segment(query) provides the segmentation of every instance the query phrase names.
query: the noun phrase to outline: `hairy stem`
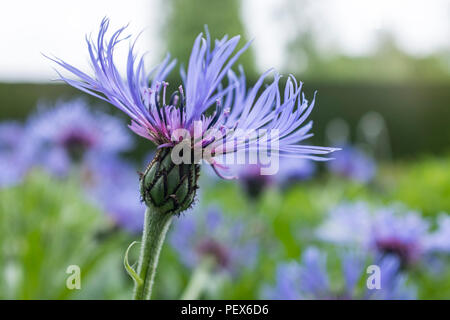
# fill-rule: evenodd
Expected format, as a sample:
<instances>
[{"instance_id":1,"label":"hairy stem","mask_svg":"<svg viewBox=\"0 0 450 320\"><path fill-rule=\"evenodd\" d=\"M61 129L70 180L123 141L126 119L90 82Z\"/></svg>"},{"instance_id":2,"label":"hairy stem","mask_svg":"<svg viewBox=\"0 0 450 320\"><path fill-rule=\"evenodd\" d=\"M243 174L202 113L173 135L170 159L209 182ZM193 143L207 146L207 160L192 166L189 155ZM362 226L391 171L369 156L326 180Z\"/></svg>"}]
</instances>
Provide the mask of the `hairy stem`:
<instances>
[{"instance_id":1,"label":"hairy stem","mask_svg":"<svg viewBox=\"0 0 450 320\"><path fill-rule=\"evenodd\" d=\"M141 250L138 265L137 272L143 283L135 283L133 300L149 300L155 275L161 249L167 232L174 215L161 213L156 210L152 210L147 207L145 214L145 220L141 246Z\"/></svg>"}]
</instances>

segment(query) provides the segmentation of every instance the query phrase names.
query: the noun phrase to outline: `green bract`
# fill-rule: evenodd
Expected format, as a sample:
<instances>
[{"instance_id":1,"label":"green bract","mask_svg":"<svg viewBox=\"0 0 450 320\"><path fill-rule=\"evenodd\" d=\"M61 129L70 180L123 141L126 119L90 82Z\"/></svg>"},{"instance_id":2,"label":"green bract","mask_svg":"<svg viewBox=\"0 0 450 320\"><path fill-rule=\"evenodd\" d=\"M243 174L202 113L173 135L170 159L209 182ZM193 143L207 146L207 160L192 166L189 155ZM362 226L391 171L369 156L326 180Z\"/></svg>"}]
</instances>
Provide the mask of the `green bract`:
<instances>
[{"instance_id":1,"label":"green bract","mask_svg":"<svg viewBox=\"0 0 450 320\"><path fill-rule=\"evenodd\" d=\"M198 187L197 183L200 170L200 165L194 163L188 164L183 163L178 165L174 164L171 158L171 148L164 148L158 150L154 158L142 176L140 185L142 197L147 206L162 213L173 214L177 214L189 208L194 200Z\"/></svg>"}]
</instances>

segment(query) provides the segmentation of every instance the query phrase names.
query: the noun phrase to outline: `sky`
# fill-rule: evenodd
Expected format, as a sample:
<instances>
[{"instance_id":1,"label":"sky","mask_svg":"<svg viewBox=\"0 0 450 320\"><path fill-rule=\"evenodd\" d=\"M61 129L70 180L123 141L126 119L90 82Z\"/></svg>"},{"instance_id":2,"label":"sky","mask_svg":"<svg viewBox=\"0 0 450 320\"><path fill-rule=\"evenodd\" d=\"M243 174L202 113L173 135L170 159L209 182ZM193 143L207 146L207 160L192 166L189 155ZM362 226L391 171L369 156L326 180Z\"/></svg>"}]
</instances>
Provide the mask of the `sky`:
<instances>
[{"instance_id":1,"label":"sky","mask_svg":"<svg viewBox=\"0 0 450 320\"><path fill-rule=\"evenodd\" d=\"M400 48L411 55L420 56L431 54L438 50L445 50L450 51L450 1L446 0L295 0L250 0L244 2L244 17L251 17L252 22L247 24L250 37L255 37L255 52L265 52L257 56L259 67L270 65L278 68L282 66L285 56L283 52L285 44L296 36L298 32L308 29L313 32L315 42L324 52L334 50L350 56L361 56L370 54L376 48L380 33L388 30L393 36ZM286 19L286 12L290 14L291 19ZM293 16L295 20L295 25L292 21Z\"/></svg>"},{"instance_id":2,"label":"sky","mask_svg":"<svg viewBox=\"0 0 450 320\"><path fill-rule=\"evenodd\" d=\"M262 70L272 67L281 68L283 64L285 44L295 36L299 29L308 28L314 32L316 43L324 50L337 50L350 56L367 55L377 46L377 35L383 30L389 30L403 50L413 55L423 56L441 50L450 48L450 1L446 0L363 0L306 0L302 1L286 0L243 0L242 14L249 38L253 38L258 67ZM96 32L102 18L107 15L111 20L114 29L130 22L129 31L134 34L144 31L137 45L137 51L144 52L149 51L147 64L156 63L161 56L162 40L158 36L163 17L159 13L159 0L135 0L126 2L121 0L70 1L46 0L35 1L15 0L2 3L0 7L0 36L2 40L0 58L0 81L9 81L44 82L56 79L56 75L50 62L43 57L42 53L62 57L68 62L87 70L88 66L84 36L90 32ZM126 53L125 49L118 52L118 61L123 61ZM293 14L297 23L293 25L292 20L286 19L286 12ZM292 8L293 1L298 3Z\"/></svg>"},{"instance_id":3,"label":"sky","mask_svg":"<svg viewBox=\"0 0 450 320\"><path fill-rule=\"evenodd\" d=\"M56 79L57 75L52 68L53 64L43 57L42 53L59 57L76 66L82 66L85 71L88 67L85 35L91 32L96 33L103 17L108 16L111 20L111 29L116 29L130 22L129 32L136 34L145 29L144 33L137 45L137 51L152 51L153 41L159 40L155 31L151 29L152 25L149 20L156 24L155 13L152 9L151 2L143 0L124 1L110 0L83 0L73 1L41 0L37 1L15 0L13 1L2 1L0 9L0 40L2 38L0 66L0 81L50 81ZM125 52L120 52L119 60L125 56Z\"/></svg>"}]
</instances>

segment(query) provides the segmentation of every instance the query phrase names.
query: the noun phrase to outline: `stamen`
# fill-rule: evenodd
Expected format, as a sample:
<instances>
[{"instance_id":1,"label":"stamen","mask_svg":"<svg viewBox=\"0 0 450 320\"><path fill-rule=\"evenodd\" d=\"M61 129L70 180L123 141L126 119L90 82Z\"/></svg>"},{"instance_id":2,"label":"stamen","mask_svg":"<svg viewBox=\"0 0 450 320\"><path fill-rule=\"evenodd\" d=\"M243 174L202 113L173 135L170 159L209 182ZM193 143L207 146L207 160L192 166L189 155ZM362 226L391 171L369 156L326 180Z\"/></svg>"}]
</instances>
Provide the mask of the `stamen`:
<instances>
[{"instance_id":1,"label":"stamen","mask_svg":"<svg viewBox=\"0 0 450 320\"><path fill-rule=\"evenodd\" d=\"M163 81L162 83L163 85L163 106L167 106L166 105L165 101L166 102L165 96L166 98L166 89L168 85L168 82Z\"/></svg>"},{"instance_id":2,"label":"stamen","mask_svg":"<svg viewBox=\"0 0 450 320\"><path fill-rule=\"evenodd\" d=\"M176 106L178 104L179 96L177 95L176 94L173 98L173 100L171 104L171 105Z\"/></svg>"},{"instance_id":3,"label":"stamen","mask_svg":"<svg viewBox=\"0 0 450 320\"><path fill-rule=\"evenodd\" d=\"M179 91L181 96L181 101L183 109L184 107L184 106L186 102L186 101L183 88L181 84L179 87Z\"/></svg>"},{"instance_id":4,"label":"stamen","mask_svg":"<svg viewBox=\"0 0 450 320\"><path fill-rule=\"evenodd\" d=\"M181 96L180 105L180 123L183 127L184 123L184 116L185 102L185 98L183 88L181 84L178 88Z\"/></svg>"},{"instance_id":5,"label":"stamen","mask_svg":"<svg viewBox=\"0 0 450 320\"><path fill-rule=\"evenodd\" d=\"M149 112L151 111L151 107L152 103L151 102L153 91L151 88L148 88L143 92L147 94L147 99L149 100L145 103L148 103L148 108Z\"/></svg>"}]
</instances>

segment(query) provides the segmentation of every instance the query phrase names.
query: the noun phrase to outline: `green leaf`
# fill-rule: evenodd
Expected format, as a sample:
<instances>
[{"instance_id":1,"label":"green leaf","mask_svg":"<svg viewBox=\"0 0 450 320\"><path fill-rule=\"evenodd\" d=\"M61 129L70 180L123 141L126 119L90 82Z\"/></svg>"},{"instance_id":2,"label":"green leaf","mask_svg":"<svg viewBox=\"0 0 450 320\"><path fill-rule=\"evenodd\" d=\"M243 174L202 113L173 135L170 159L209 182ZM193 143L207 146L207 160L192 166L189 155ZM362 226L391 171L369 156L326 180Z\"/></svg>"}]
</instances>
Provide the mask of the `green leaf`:
<instances>
[{"instance_id":1,"label":"green leaf","mask_svg":"<svg viewBox=\"0 0 450 320\"><path fill-rule=\"evenodd\" d=\"M127 272L130 276L138 285L142 285L143 281L139 276L137 273L129 263L128 259L128 255L129 251L134 244L138 243L137 241L133 241L128 247L125 253L124 260L124 265Z\"/></svg>"}]
</instances>

